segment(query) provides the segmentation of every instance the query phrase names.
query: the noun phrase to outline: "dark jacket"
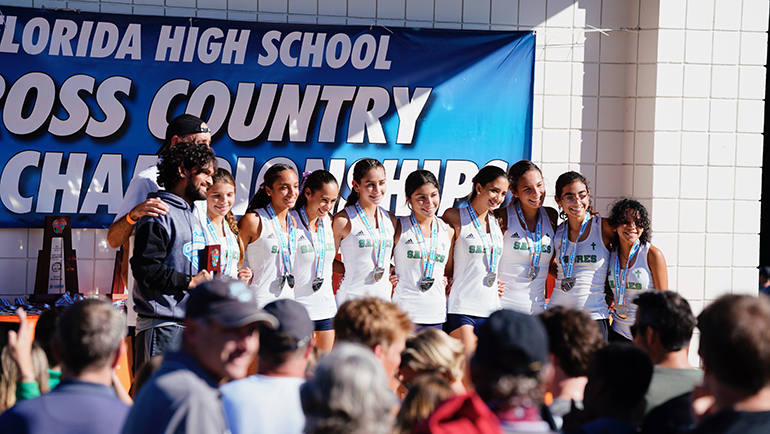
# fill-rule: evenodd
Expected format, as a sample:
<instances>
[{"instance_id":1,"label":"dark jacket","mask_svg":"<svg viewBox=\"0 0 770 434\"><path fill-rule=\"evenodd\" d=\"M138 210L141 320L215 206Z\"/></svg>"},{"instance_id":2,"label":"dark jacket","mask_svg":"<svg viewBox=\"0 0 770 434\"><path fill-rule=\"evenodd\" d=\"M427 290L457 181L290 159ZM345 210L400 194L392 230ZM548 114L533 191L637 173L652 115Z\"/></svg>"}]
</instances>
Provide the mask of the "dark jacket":
<instances>
[{"instance_id":1,"label":"dark jacket","mask_svg":"<svg viewBox=\"0 0 770 434\"><path fill-rule=\"evenodd\" d=\"M167 191L148 194L148 198L158 197L169 204L169 211L165 216L151 217L143 217L137 224L133 255L130 260L135 281L135 288L133 294L136 313L145 317L184 320L188 291L188 286L192 276L198 273L199 253L205 246L205 236L199 222L195 217L189 204L180 197Z\"/></svg>"}]
</instances>

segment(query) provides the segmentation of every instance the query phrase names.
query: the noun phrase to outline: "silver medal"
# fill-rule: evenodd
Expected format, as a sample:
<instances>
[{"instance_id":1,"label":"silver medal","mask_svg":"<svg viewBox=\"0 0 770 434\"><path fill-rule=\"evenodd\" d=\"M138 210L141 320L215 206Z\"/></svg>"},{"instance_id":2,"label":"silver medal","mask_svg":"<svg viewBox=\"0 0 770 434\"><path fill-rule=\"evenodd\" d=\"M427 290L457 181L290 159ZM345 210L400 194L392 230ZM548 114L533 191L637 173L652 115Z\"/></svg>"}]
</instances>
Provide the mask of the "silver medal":
<instances>
[{"instance_id":1,"label":"silver medal","mask_svg":"<svg viewBox=\"0 0 770 434\"><path fill-rule=\"evenodd\" d=\"M496 278L497 278L496 273L491 272L487 274L485 278L485 284L490 287L494 285Z\"/></svg>"},{"instance_id":2,"label":"silver medal","mask_svg":"<svg viewBox=\"0 0 770 434\"><path fill-rule=\"evenodd\" d=\"M435 278L426 277L421 279L419 283L421 291L424 292L428 291L432 286L434 282Z\"/></svg>"},{"instance_id":3,"label":"silver medal","mask_svg":"<svg viewBox=\"0 0 770 434\"><path fill-rule=\"evenodd\" d=\"M376 268L375 268L373 276L375 282L379 282L382 278L384 274L384 268L378 267Z\"/></svg>"},{"instance_id":4,"label":"silver medal","mask_svg":"<svg viewBox=\"0 0 770 434\"><path fill-rule=\"evenodd\" d=\"M292 275L294 274L288 274L286 277L286 279L290 288L294 288L295 282L295 277Z\"/></svg>"},{"instance_id":5,"label":"silver medal","mask_svg":"<svg viewBox=\"0 0 770 434\"><path fill-rule=\"evenodd\" d=\"M314 292L316 292L320 289L323 284L324 280L323 278L315 278L312 283L312 288Z\"/></svg>"},{"instance_id":6,"label":"silver medal","mask_svg":"<svg viewBox=\"0 0 770 434\"><path fill-rule=\"evenodd\" d=\"M286 282L286 277L284 276L280 276L278 279L278 289L280 292L283 288Z\"/></svg>"},{"instance_id":7,"label":"silver medal","mask_svg":"<svg viewBox=\"0 0 770 434\"><path fill-rule=\"evenodd\" d=\"M575 278L569 277L564 277L561 282L561 286L562 290L566 292L570 291L573 287L575 283Z\"/></svg>"},{"instance_id":8,"label":"silver medal","mask_svg":"<svg viewBox=\"0 0 770 434\"><path fill-rule=\"evenodd\" d=\"M629 310L627 306L623 304L619 304L621 305L616 305L614 309L619 318L624 319L628 318L629 314Z\"/></svg>"},{"instance_id":9,"label":"silver medal","mask_svg":"<svg viewBox=\"0 0 770 434\"><path fill-rule=\"evenodd\" d=\"M540 267L538 266L531 266L528 274L530 280L533 281L536 279L539 273Z\"/></svg>"}]
</instances>

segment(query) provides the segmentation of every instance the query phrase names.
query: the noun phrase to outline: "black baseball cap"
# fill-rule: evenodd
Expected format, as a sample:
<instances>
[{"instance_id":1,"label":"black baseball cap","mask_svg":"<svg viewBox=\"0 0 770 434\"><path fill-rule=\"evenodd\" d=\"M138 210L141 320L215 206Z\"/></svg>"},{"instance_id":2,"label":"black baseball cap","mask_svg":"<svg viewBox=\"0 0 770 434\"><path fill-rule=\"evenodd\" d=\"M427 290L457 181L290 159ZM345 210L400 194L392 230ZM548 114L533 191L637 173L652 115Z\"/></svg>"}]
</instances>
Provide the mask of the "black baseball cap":
<instances>
[{"instance_id":1,"label":"black baseball cap","mask_svg":"<svg viewBox=\"0 0 770 434\"><path fill-rule=\"evenodd\" d=\"M200 133L211 132L202 119L196 116L188 114L183 114L172 119L166 130L166 134L164 143L158 152L159 155L163 155L168 149L174 136L178 136L181 137L185 135Z\"/></svg>"},{"instance_id":2,"label":"black baseball cap","mask_svg":"<svg viewBox=\"0 0 770 434\"><path fill-rule=\"evenodd\" d=\"M260 335L260 344L275 350L284 351L289 351L302 347L311 341L315 328L315 324L310 318L306 308L296 301L291 299L280 299L270 303L264 307L264 311L275 317L279 321L279 326L272 330L263 330ZM297 341L296 345L290 346L282 345L277 342L275 338L278 333L286 333L290 335Z\"/></svg>"},{"instance_id":3,"label":"black baseball cap","mask_svg":"<svg viewBox=\"0 0 770 434\"><path fill-rule=\"evenodd\" d=\"M199 285L191 291L186 307L186 318L196 319L201 318L209 319L226 328L232 329L260 321L272 329L278 327L278 320L272 315L259 308L252 290L244 283L238 280L225 278L209 281Z\"/></svg>"},{"instance_id":4,"label":"black baseball cap","mask_svg":"<svg viewBox=\"0 0 770 434\"><path fill-rule=\"evenodd\" d=\"M473 362L481 366L516 375L532 375L538 373L548 360L549 352L547 333L544 326L539 318L510 310L504 309L493 313L476 331L478 338L477 347Z\"/></svg>"}]
</instances>

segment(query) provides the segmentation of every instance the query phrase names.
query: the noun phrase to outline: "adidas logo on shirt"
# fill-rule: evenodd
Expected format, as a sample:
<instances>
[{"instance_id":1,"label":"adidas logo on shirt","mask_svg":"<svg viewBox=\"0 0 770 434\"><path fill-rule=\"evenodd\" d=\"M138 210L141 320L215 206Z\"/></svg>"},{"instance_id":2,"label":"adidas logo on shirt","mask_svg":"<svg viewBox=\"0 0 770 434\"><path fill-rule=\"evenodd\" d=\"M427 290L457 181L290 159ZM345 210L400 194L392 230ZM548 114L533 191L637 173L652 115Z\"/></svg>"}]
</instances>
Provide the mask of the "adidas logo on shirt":
<instances>
[{"instance_id":1,"label":"adidas logo on shirt","mask_svg":"<svg viewBox=\"0 0 770 434\"><path fill-rule=\"evenodd\" d=\"M520 237L518 233L516 232L514 232L514 235L513 233L512 238L518 238Z\"/></svg>"},{"instance_id":2,"label":"adidas logo on shirt","mask_svg":"<svg viewBox=\"0 0 770 434\"><path fill-rule=\"evenodd\" d=\"M475 239L474 235L472 233L467 236L466 235L466 239Z\"/></svg>"},{"instance_id":3,"label":"adidas logo on shirt","mask_svg":"<svg viewBox=\"0 0 770 434\"><path fill-rule=\"evenodd\" d=\"M275 235L271 233L271 234L268 235L267 239L274 239L275 237Z\"/></svg>"},{"instance_id":4,"label":"adidas logo on shirt","mask_svg":"<svg viewBox=\"0 0 770 434\"><path fill-rule=\"evenodd\" d=\"M411 238L409 239L405 242L406 245L413 244L414 244L414 242Z\"/></svg>"},{"instance_id":5,"label":"adidas logo on shirt","mask_svg":"<svg viewBox=\"0 0 770 434\"><path fill-rule=\"evenodd\" d=\"M367 235L362 230L360 231L356 234L356 237L359 237Z\"/></svg>"},{"instance_id":6,"label":"adidas logo on shirt","mask_svg":"<svg viewBox=\"0 0 770 434\"><path fill-rule=\"evenodd\" d=\"M305 240L306 242L307 238L303 235L301 235L298 239L298 241L302 241Z\"/></svg>"}]
</instances>

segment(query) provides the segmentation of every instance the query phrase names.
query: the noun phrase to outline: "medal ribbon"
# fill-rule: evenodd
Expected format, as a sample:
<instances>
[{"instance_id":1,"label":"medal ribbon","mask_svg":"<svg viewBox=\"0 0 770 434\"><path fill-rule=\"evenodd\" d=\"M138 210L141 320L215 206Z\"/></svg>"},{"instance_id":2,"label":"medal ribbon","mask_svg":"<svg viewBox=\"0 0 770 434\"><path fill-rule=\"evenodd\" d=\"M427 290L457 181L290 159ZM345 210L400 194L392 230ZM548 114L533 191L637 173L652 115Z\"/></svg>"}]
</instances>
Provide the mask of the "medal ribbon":
<instances>
[{"instance_id":1,"label":"medal ribbon","mask_svg":"<svg viewBox=\"0 0 770 434\"><path fill-rule=\"evenodd\" d=\"M577 245L585 230L590 219L588 212L583 220L580 230L569 256L569 262L565 265L563 258L566 251L566 246L568 239L569 223L565 224L565 228L562 234L560 249L560 255L559 259L562 264L565 277L570 278L572 277Z\"/></svg>"},{"instance_id":2,"label":"medal ribbon","mask_svg":"<svg viewBox=\"0 0 770 434\"><path fill-rule=\"evenodd\" d=\"M531 268L539 264L542 248L542 231L541 224L540 211L538 208L537 216L537 220L534 239L529 230L519 202L516 202L516 209L518 216L523 223L527 238L527 245L530 256ZM532 239L534 243L534 252L528 240Z\"/></svg>"},{"instance_id":3,"label":"medal ribbon","mask_svg":"<svg viewBox=\"0 0 770 434\"><path fill-rule=\"evenodd\" d=\"M316 233L311 232L312 240L312 244L314 249L316 272L316 278L323 279L323 267L325 263L325 237L323 223L323 218L318 218L316 222ZM304 223L310 231L309 220L304 206L300 210L300 216ZM316 246L320 246L320 252L318 247Z\"/></svg>"},{"instance_id":4,"label":"medal ribbon","mask_svg":"<svg viewBox=\"0 0 770 434\"><path fill-rule=\"evenodd\" d=\"M438 227L439 223L435 215L433 217L431 233L431 241L430 252L428 253L425 245L425 241L420 226L413 213L410 216L410 221L415 229L415 233L417 238L421 253L421 257L423 266L423 273L424 277L432 277L436 257L437 249Z\"/></svg>"},{"instance_id":5,"label":"medal ribbon","mask_svg":"<svg viewBox=\"0 0 770 434\"><path fill-rule=\"evenodd\" d=\"M293 272L292 264L296 248L296 236L294 223L292 218L287 215L287 224L289 235L289 245L287 246L281 230L277 216L271 204L268 204L266 208L268 214L279 242L280 252L282 260L280 265L282 265L280 275L285 276Z\"/></svg>"},{"instance_id":6,"label":"medal ribbon","mask_svg":"<svg viewBox=\"0 0 770 434\"><path fill-rule=\"evenodd\" d=\"M232 263L237 261L233 261L234 258L231 249L231 241L233 245L237 245L237 240L231 240L230 237L231 233L225 228L223 228L225 243L225 248L223 252L224 262L225 266L222 270L223 275L228 276L230 273L232 267ZM206 214L206 228L209 236L215 244L219 244L220 238L216 232L214 225L207 213Z\"/></svg>"},{"instance_id":7,"label":"medal ribbon","mask_svg":"<svg viewBox=\"0 0 770 434\"><path fill-rule=\"evenodd\" d=\"M377 235L379 235L379 241L376 239L378 238L375 234L375 230L370 223L367 216L359 202L356 202L355 207L359 216L365 225L372 239L374 246L376 268L384 269L385 250L386 239L385 241L386 231L384 225L384 218L383 214L379 208L379 206L375 212L379 215L380 226L377 230Z\"/></svg>"},{"instance_id":8,"label":"medal ribbon","mask_svg":"<svg viewBox=\"0 0 770 434\"><path fill-rule=\"evenodd\" d=\"M486 232L482 228L477 215L471 204L468 204L467 208L472 221L483 243L490 270L488 271L491 273L496 273L497 266L500 255L501 254L499 245L494 242L497 241L492 227L495 223L494 218L487 216L490 223L490 228L489 239L485 236ZM488 245L488 240L491 244L491 246Z\"/></svg>"},{"instance_id":9,"label":"medal ribbon","mask_svg":"<svg viewBox=\"0 0 770 434\"><path fill-rule=\"evenodd\" d=\"M627 261L626 268L621 271L620 264L620 249L618 248L614 263L614 281L618 296L618 304L623 305L625 304L625 296L627 275L631 262L641 247L640 241L637 239L632 247Z\"/></svg>"}]
</instances>

